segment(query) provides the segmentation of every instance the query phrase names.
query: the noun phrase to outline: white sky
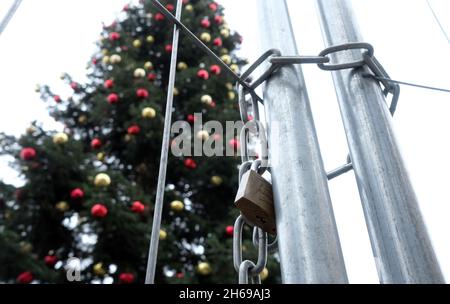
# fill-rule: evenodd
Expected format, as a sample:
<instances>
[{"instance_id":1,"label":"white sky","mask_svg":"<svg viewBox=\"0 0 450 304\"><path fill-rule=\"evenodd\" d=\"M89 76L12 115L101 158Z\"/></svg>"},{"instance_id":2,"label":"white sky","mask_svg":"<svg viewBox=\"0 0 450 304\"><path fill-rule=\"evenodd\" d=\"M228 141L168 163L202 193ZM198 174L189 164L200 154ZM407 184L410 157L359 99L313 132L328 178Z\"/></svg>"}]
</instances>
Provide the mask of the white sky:
<instances>
[{"instance_id":1,"label":"white sky","mask_svg":"<svg viewBox=\"0 0 450 304\"><path fill-rule=\"evenodd\" d=\"M35 83L50 84L60 92L71 93L59 79L61 72L68 72L81 82L84 78L85 66L95 49L94 43L101 30L101 22L109 23L127 0L64 0L44 0L36 1L24 0L21 6L5 32L0 37L0 101L3 106L0 112L0 131L18 135L22 133L32 120L44 121L47 128L61 128L49 119L44 105L34 91ZM450 244L448 234L450 230L450 182L448 176L450 169L450 146L448 133L450 129L450 94L403 87L399 105L394 121L398 137L437 255L446 278L450 280ZM425 0L352 0L365 40L375 45L375 53L393 79L450 88L449 74L450 68L450 47L432 16ZM351 283L378 283L377 276L353 173L349 173L329 183L348 274ZM348 151L330 74L312 66L304 66L304 70L326 169L330 170L344 163ZM257 0L218 0L226 8L226 18L231 27L239 31L244 38L241 54L252 61L263 51L258 48L256 10ZM324 48L313 0L288 0L300 53L306 55L316 55ZM446 0L430 0L445 28L450 36L450 2ZM21 183L14 171L8 170L4 159L0 166L0 178L7 182ZM4 14L13 0L1 0L0 5L0 17Z\"/></svg>"}]
</instances>

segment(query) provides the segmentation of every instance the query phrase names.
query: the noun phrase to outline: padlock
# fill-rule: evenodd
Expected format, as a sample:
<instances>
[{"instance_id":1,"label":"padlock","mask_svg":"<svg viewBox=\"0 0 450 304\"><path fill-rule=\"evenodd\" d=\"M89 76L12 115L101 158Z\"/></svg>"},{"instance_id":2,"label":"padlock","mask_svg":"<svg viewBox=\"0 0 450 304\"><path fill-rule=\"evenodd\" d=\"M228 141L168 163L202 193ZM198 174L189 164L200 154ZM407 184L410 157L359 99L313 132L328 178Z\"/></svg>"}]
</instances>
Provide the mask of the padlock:
<instances>
[{"instance_id":1,"label":"padlock","mask_svg":"<svg viewBox=\"0 0 450 304\"><path fill-rule=\"evenodd\" d=\"M259 174L255 170L251 169L246 172L242 176L238 191L235 200L235 204L248 223L258 227L269 234L276 235L276 224L273 199L272 185Z\"/></svg>"}]
</instances>

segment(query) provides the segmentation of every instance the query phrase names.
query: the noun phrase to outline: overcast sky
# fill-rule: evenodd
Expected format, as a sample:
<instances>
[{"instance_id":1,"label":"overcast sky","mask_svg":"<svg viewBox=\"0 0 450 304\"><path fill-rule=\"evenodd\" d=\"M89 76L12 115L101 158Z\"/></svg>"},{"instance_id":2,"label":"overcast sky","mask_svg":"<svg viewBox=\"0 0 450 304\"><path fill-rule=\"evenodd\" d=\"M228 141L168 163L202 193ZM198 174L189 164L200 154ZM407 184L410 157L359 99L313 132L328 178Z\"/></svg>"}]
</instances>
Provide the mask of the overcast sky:
<instances>
[{"instance_id":1,"label":"overcast sky","mask_svg":"<svg viewBox=\"0 0 450 304\"><path fill-rule=\"evenodd\" d=\"M102 21L109 24L127 0L58 0L24 1L5 32L0 37L0 99L2 106L0 113L0 131L18 135L22 133L32 120L43 121L48 128L61 128L48 118L45 106L34 91L35 83L50 84L64 95L71 93L59 79L61 72L68 72L78 81L84 80L85 66L96 47L94 43L99 36ZM450 182L448 176L450 169L450 146L448 133L450 129L450 94L422 90L402 86L402 93L394 122L399 142L417 194L423 214L442 268L448 282L450 278L450 243L448 235L450 230ZM425 0L354 0L354 9L359 21L365 40L374 45L376 55L393 79L445 87L450 87L450 46L438 26ZM378 281L364 219L353 172L330 182L331 194L350 283L374 283ZM312 66L305 66L304 71L326 169L330 170L344 163L348 150L331 79L331 75ZM258 0L217 0L226 7L226 17L231 27L239 31L245 39L240 53L252 62L262 51L258 46L256 7ZM313 0L288 0L299 50L303 55L317 55L324 47ZM450 35L450 2L446 0L430 0L446 30ZM7 169L5 159L0 166L0 178L6 182L21 183L14 171ZM13 1L1 0L0 5L0 15L4 14Z\"/></svg>"}]
</instances>

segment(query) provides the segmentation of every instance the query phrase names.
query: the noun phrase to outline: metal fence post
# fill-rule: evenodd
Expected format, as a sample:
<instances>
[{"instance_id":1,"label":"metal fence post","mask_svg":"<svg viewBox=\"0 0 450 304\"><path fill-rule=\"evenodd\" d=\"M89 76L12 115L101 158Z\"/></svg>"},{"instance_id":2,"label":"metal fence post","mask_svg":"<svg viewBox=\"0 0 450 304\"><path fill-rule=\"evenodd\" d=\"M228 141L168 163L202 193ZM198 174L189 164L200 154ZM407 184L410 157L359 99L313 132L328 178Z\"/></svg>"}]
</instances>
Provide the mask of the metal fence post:
<instances>
[{"instance_id":1,"label":"metal fence post","mask_svg":"<svg viewBox=\"0 0 450 304\"><path fill-rule=\"evenodd\" d=\"M405 168L394 134L390 114L380 87L375 80L363 77L364 69L347 69L333 72L333 76L352 161L362 202L379 276L382 283L444 283L443 278L420 212L415 194ZM328 46L352 42L361 42L362 38L348 0L316 0L324 38ZM341 62L353 61L362 57L360 53L354 51L335 54L332 59Z\"/></svg>"},{"instance_id":2,"label":"metal fence post","mask_svg":"<svg viewBox=\"0 0 450 304\"><path fill-rule=\"evenodd\" d=\"M283 283L348 283L347 277L327 184L327 178L319 148L318 142L302 71L300 66L287 65L281 68L266 82L264 90L264 101L268 126L269 156L271 164L280 257ZM275 48L280 50L283 55L298 55L297 49L291 25L286 2L278 0L260 0L258 4L259 21L262 45L265 50Z\"/></svg>"}]
</instances>

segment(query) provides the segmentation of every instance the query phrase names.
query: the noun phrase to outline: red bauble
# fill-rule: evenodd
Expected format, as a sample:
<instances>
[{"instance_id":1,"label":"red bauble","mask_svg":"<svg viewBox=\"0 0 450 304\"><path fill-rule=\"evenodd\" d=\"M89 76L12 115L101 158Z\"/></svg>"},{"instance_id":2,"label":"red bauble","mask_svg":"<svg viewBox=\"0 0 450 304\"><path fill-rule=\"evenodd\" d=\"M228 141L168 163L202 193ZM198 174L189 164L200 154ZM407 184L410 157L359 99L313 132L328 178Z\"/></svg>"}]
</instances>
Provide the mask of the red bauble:
<instances>
[{"instance_id":1,"label":"red bauble","mask_svg":"<svg viewBox=\"0 0 450 304\"><path fill-rule=\"evenodd\" d=\"M164 15L160 13L156 13L154 17L156 21L161 21L165 19Z\"/></svg>"},{"instance_id":2,"label":"red bauble","mask_svg":"<svg viewBox=\"0 0 450 304\"><path fill-rule=\"evenodd\" d=\"M211 3L208 5L211 10L215 12L216 10L217 12L218 7L217 3L213 2L214 3Z\"/></svg>"},{"instance_id":3,"label":"red bauble","mask_svg":"<svg viewBox=\"0 0 450 304\"><path fill-rule=\"evenodd\" d=\"M98 61L95 57L93 60L92 58L92 64L97 65Z\"/></svg>"},{"instance_id":4,"label":"red bauble","mask_svg":"<svg viewBox=\"0 0 450 304\"><path fill-rule=\"evenodd\" d=\"M128 12L129 8L129 5L127 4L125 4L122 10L126 12Z\"/></svg>"},{"instance_id":5,"label":"red bauble","mask_svg":"<svg viewBox=\"0 0 450 304\"><path fill-rule=\"evenodd\" d=\"M134 282L135 278L135 276L131 273L122 273L119 275L119 279L121 283L126 284L130 284Z\"/></svg>"},{"instance_id":6,"label":"red bauble","mask_svg":"<svg viewBox=\"0 0 450 304\"><path fill-rule=\"evenodd\" d=\"M168 11L173 11L174 9L174 5L170 4L168 4L167 3L166 8Z\"/></svg>"},{"instance_id":7,"label":"red bauble","mask_svg":"<svg viewBox=\"0 0 450 304\"><path fill-rule=\"evenodd\" d=\"M60 103L62 101L60 96L59 95L55 95L53 98L56 103Z\"/></svg>"},{"instance_id":8,"label":"red bauble","mask_svg":"<svg viewBox=\"0 0 450 304\"><path fill-rule=\"evenodd\" d=\"M110 40L115 41L120 39L120 34L117 32L111 32L109 35Z\"/></svg>"},{"instance_id":9,"label":"red bauble","mask_svg":"<svg viewBox=\"0 0 450 304\"><path fill-rule=\"evenodd\" d=\"M149 73L147 77L148 80L151 81L152 81L156 80L157 76L155 73Z\"/></svg>"},{"instance_id":10,"label":"red bauble","mask_svg":"<svg viewBox=\"0 0 450 304\"><path fill-rule=\"evenodd\" d=\"M186 168L191 169L195 169L197 167L197 163L191 158L187 158L186 160L185 158L184 164Z\"/></svg>"},{"instance_id":11,"label":"red bauble","mask_svg":"<svg viewBox=\"0 0 450 304\"><path fill-rule=\"evenodd\" d=\"M169 44L165 46L165 51L169 53L172 52L172 46L173 45Z\"/></svg>"},{"instance_id":12,"label":"red bauble","mask_svg":"<svg viewBox=\"0 0 450 304\"><path fill-rule=\"evenodd\" d=\"M232 138L229 142L229 144L233 149L237 150L240 146L240 144L238 140L234 138L233 140Z\"/></svg>"},{"instance_id":13,"label":"red bauble","mask_svg":"<svg viewBox=\"0 0 450 304\"><path fill-rule=\"evenodd\" d=\"M209 19L205 18L201 21L200 25L205 28L209 28L210 27L210 23Z\"/></svg>"},{"instance_id":14,"label":"red bauble","mask_svg":"<svg viewBox=\"0 0 450 304\"><path fill-rule=\"evenodd\" d=\"M221 47L223 44L222 40L219 36L217 39L216 37L213 41L213 44L218 47Z\"/></svg>"},{"instance_id":15,"label":"red bauble","mask_svg":"<svg viewBox=\"0 0 450 304\"><path fill-rule=\"evenodd\" d=\"M26 161L34 159L36 156L36 150L34 148L28 147L26 147L22 149L20 153L20 156L22 160L26 160Z\"/></svg>"},{"instance_id":16,"label":"red bauble","mask_svg":"<svg viewBox=\"0 0 450 304\"><path fill-rule=\"evenodd\" d=\"M131 207L131 211L138 214L142 214L143 213L145 209L145 205L143 204L139 201L135 201L135 203L134 201Z\"/></svg>"},{"instance_id":17,"label":"red bauble","mask_svg":"<svg viewBox=\"0 0 450 304\"><path fill-rule=\"evenodd\" d=\"M222 24L223 22L223 17L220 15L216 15L214 18L215 22L218 24Z\"/></svg>"},{"instance_id":18,"label":"red bauble","mask_svg":"<svg viewBox=\"0 0 450 304\"><path fill-rule=\"evenodd\" d=\"M197 72L197 76L202 79L207 80L209 79L209 75L208 71L204 70L205 69L201 69Z\"/></svg>"},{"instance_id":19,"label":"red bauble","mask_svg":"<svg viewBox=\"0 0 450 304\"><path fill-rule=\"evenodd\" d=\"M176 273L175 277L178 279L183 279L184 277L184 273L180 272L178 273Z\"/></svg>"},{"instance_id":20,"label":"red bauble","mask_svg":"<svg viewBox=\"0 0 450 304\"><path fill-rule=\"evenodd\" d=\"M230 225L231 226L227 226L225 229L225 233L228 237L232 237L234 232L234 227Z\"/></svg>"},{"instance_id":21,"label":"red bauble","mask_svg":"<svg viewBox=\"0 0 450 304\"><path fill-rule=\"evenodd\" d=\"M108 210L106 206L102 204L96 204L92 206L91 210L91 214L92 216L97 218L101 218L105 217L108 213Z\"/></svg>"},{"instance_id":22,"label":"red bauble","mask_svg":"<svg viewBox=\"0 0 450 304\"><path fill-rule=\"evenodd\" d=\"M71 199L78 200L83 198L84 197L84 193L82 189L78 188L76 188L72 190L70 194Z\"/></svg>"},{"instance_id":23,"label":"red bauble","mask_svg":"<svg viewBox=\"0 0 450 304\"><path fill-rule=\"evenodd\" d=\"M19 274L16 279L18 283L24 284L28 284L32 282L33 280L33 275L30 271L26 271Z\"/></svg>"},{"instance_id":24,"label":"red bauble","mask_svg":"<svg viewBox=\"0 0 450 304\"><path fill-rule=\"evenodd\" d=\"M113 93L112 93L108 95L107 99L108 103L113 104L114 104L118 103L119 99L119 96L117 94Z\"/></svg>"},{"instance_id":25,"label":"red bauble","mask_svg":"<svg viewBox=\"0 0 450 304\"><path fill-rule=\"evenodd\" d=\"M50 267L54 267L54 266L57 262L58 260L56 256L52 255L48 255L44 257L44 261L46 265Z\"/></svg>"},{"instance_id":26,"label":"red bauble","mask_svg":"<svg viewBox=\"0 0 450 304\"><path fill-rule=\"evenodd\" d=\"M73 90L77 90L78 88L78 84L76 82L72 82L71 81L70 86Z\"/></svg>"},{"instance_id":27,"label":"red bauble","mask_svg":"<svg viewBox=\"0 0 450 304\"><path fill-rule=\"evenodd\" d=\"M196 119L195 115L191 114L190 113L187 117L187 121L190 123L194 123L197 119Z\"/></svg>"},{"instance_id":28,"label":"red bauble","mask_svg":"<svg viewBox=\"0 0 450 304\"><path fill-rule=\"evenodd\" d=\"M248 120L251 121L254 119L252 115L250 114L248 114L247 117Z\"/></svg>"},{"instance_id":29,"label":"red bauble","mask_svg":"<svg viewBox=\"0 0 450 304\"><path fill-rule=\"evenodd\" d=\"M114 81L111 79L109 79L104 82L104 87L108 89L111 89L114 85Z\"/></svg>"},{"instance_id":30,"label":"red bauble","mask_svg":"<svg viewBox=\"0 0 450 304\"><path fill-rule=\"evenodd\" d=\"M212 65L210 68L210 72L213 74L218 75L221 73L221 69L220 66L216 65Z\"/></svg>"},{"instance_id":31,"label":"red bauble","mask_svg":"<svg viewBox=\"0 0 450 304\"><path fill-rule=\"evenodd\" d=\"M142 98L143 99L148 97L149 95L148 91L147 90L143 88L139 88L138 90L137 88L136 94L138 98Z\"/></svg>"},{"instance_id":32,"label":"red bauble","mask_svg":"<svg viewBox=\"0 0 450 304\"><path fill-rule=\"evenodd\" d=\"M211 103L209 103L209 107L214 108L216 107L216 105L215 101L211 101Z\"/></svg>"},{"instance_id":33,"label":"red bauble","mask_svg":"<svg viewBox=\"0 0 450 304\"><path fill-rule=\"evenodd\" d=\"M92 139L90 146L91 144L91 148L95 149L99 149L102 145L102 141L99 139L97 138L93 138L95 139Z\"/></svg>"},{"instance_id":34,"label":"red bauble","mask_svg":"<svg viewBox=\"0 0 450 304\"><path fill-rule=\"evenodd\" d=\"M134 124L127 128L127 133L131 135L136 135L140 133L140 127L136 124Z\"/></svg>"}]
</instances>

